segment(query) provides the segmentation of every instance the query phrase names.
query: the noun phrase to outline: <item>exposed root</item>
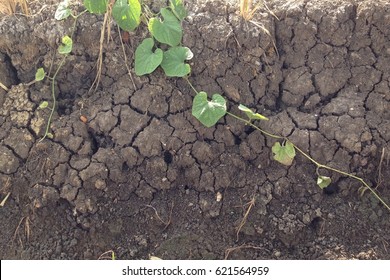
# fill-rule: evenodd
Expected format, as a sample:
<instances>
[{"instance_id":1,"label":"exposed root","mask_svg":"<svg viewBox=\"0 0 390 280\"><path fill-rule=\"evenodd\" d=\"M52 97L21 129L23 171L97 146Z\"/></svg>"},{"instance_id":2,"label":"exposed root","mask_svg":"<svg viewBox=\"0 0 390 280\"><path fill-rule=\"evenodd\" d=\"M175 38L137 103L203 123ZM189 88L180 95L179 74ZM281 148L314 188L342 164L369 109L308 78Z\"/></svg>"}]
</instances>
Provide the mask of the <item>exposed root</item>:
<instances>
[{"instance_id":1,"label":"exposed root","mask_svg":"<svg viewBox=\"0 0 390 280\"><path fill-rule=\"evenodd\" d=\"M388 254L388 250L387 249L389 246L389 242L388 242L384 239L382 239L382 243L384 250L386 253L387 254Z\"/></svg>"},{"instance_id":2,"label":"exposed root","mask_svg":"<svg viewBox=\"0 0 390 280\"><path fill-rule=\"evenodd\" d=\"M165 221L163 220L158 213L158 211L153 206L149 205L145 205L145 206L154 210L156 217L161 223L165 225L163 231L166 230L171 223L171 220L174 206L173 202L172 202L168 219L169 220Z\"/></svg>"},{"instance_id":3,"label":"exposed root","mask_svg":"<svg viewBox=\"0 0 390 280\"><path fill-rule=\"evenodd\" d=\"M2 13L8 15L12 15L16 13L17 6L19 5L21 8L23 14L28 15L29 15L29 11L27 1L25 0L2 0L0 3L0 13Z\"/></svg>"},{"instance_id":4,"label":"exposed root","mask_svg":"<svg viewBox=\"0 0 390 280\"><path fill-rule=\"evenodd\" d=\"M268 29L267 29L261 24L255 21L252 20L248 21L261 29L261 30L270 37L274 48L278 58L279 59L280 57L276 44L274 40L271 35L271 34Z\"/></svg>"},{"instance_id":5,"label":"exposed root","mask_svg":"<svg viewBox=\"0 0 390 280\"><path fill-rule=\"evenodd\" d=\"M240 0L240 16L242 16L246 21L250 21L253 17L256 11L262 6L264 6L267 11L278 20L279 20L275 13L270 10L266 2L266 1L263 0L262 3L258 3L252 8L253 5L252 0Z\"/></svg>"},{"instance_id":6,"label":"exposed root","mask_svg":"<svg viewBox=\"0 0 390 280\"><path fill-rule=\"evenodd\" d=\"M382 151L381 156L379 162L378 168L377 183L375 187L373 188L376 190L380 187L383 182L383 177L382 173L383 163L385 158L386 152L385 148L383 148ZM359 188L358 192L361 197L365 194L364 193L369 189L367 187L363 186Z\"/></svg>"},{"instance_id":7,"label":"exposed root","mask_svg":"<svg viewBox=\"0 0 390 280\"><path fill-rule=\"evenodd\" d=\"M377 184L375 188L376 190L382 183L382 178L383 180L382 171L383 163L385 156L385 148L382 149L381 157L379 163L378 169Z\"/></svg>"},{"instance_id":8,"label":"exposed root","mask_svg":"<svg viewBox=\"0 0 390 280\"><path fill-rule=\"evenodd\" d=\"M99 53L97 63L97 70L95 79L92 84L89 90L89 92L94 91L92 92L96 92L100 84L101 78L103 59L103 53L104 41L109 42L110 34L111 36L111 21L112 7L112 3L110 3L107 7L107 11L104 15L103 25L102 25L99 43ZM106 35L107 35L107 39L105 40Z\"/></svg>"},{"instance_id":9,"label":"exposed root","mask_svg":"<svg viewBox=\"0 0 390 280\"><path fill-rule=\"evenodd\" d=\"M247 220L249 214L252 208L255 204L255 196L253 196L251 200L243 206L247 206L247 208L243 217L237 229L236 236L236 242L238 242L239 238L239 234L242 228L245 224Z\"/></svg>"},{"instance_id":10,"label":"exposed root","mask_svg":"<svg viewBox=\"0 0 390 280\"><path fill-rule=\"evenodd\" d=\"M255 246L253 245L248 245L244 244L236 247L229 248L225 250L225 255L224 260L227 260L230 254L235 251L237 250L246 249L250 249L261 250L269 252L268 250L262 247Z\"/></svg>"},{"instance_id":11,"label":"exposed root","mask_svg":"<svg viewBox=\"0 0 390 280\"><path fill-rule=\"evenodd\" d=\"M18 236L19 245L20 244L23 249L23 241L19 233L22 223L24 222L24 233L26 241L29 242L31 234L31 230L30 225L31 221L29 217L28 216L22 217L17 226L14 233L12 242L14 242Z\"/></svg>"},{"instance_id":12,"label":"exposed root","mask_svg":"<svg viewBox=\"0 0 390 280\"><path fill-rule=\"evenodd\" d=\"M120 32L120 28L118 25L118 31L122 48L123 53L124 57L124 63L128 72L129 76L133 86L134 90L137 90L130 68L128 66L128 61L127 56L125 50L124 44L122 39L121 30Z\"/></svg>"},{"instance_id":13,"label":"exposed root","mask_svg":"<svg viewBox=\"0 0 390 280\"><path fill-rule=\"evenodd\" d=\"M252 8L253 1L251 0L240 0L240 4L239 2L240 8L240 16L241 16L247 21L251 20L253 17L255 13L260 7L260 3L259 3Z\"/></svg>"},{"instance_id":14,"label":"exposed root","mask_svg":"<svg viewBox=\"0 0 390 280\"><path fill-rule=\"evenodd\" d=\"M110 251L107 251L103 253L99 256L98 260L116 260L115 252L112 250L108 250Z\"/></svg>"},{"instance_id":15,"label":"exposed root","mask_svg":"<svg viewBox=\"0 0 390 280\"><path fill-rule=\"evenodd\" d=\"M276 44L269 31L263 24L256 21L252 20L255 13L261 6L264 6L268 12L278 20L280 19L268 8L268 7L265 1L262 1L262 3L258 3L253 7L252 8L253 5L252 0L240 0L240 14L244 19L244 20L253 24L259 28L266 34L270 37L274 48L279 59L279 53Z\"/></svg>"}]
</instances>

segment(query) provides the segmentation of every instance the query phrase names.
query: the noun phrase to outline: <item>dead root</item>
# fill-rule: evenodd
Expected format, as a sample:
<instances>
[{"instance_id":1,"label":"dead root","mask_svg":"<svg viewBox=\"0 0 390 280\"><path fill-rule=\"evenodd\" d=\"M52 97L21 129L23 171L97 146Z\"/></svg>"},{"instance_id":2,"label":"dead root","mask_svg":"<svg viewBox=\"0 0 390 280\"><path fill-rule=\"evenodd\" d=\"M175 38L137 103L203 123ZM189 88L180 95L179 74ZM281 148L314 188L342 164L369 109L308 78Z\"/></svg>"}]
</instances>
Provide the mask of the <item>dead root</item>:
<instances>
[{"instance_id":1,"label":"dead root","mask_svg":"<svg viewBox=\"0 0 390 280\"><path fill-rule=\"evenodd\" d=\"M14 241L17 240L20 246L23 248L23 240L26 240L24 241L29 242L31 235L31 221L29 217L27 216L23 216L25 217L22 217L17 226L14 233L12 242L16 242ZM20 233L21 227L24 226L24 235Z\"/></svg>"},{"instance_id":2,"label":"dead root","mask_svg":"<svg viewBox=\"0 0 390 280\"><path fill-rule=\"evenodd\" d=\"M255 204L255 196L253 196L251 200L243 206L246 207L247 207L244 215L237 229L236 234L236 240L238 243L239 238L239 234L242 228L245 224L249 215L249 214L251 210Z\"/></svg>"},{"instance_id":3,"label":"dead root","mask_svg":"<svg viewBox=\"0 0 390 280\"><path fill-rule=\"evenodd\" d=\"M172 201L171 206L169 211L169 215L167 220L162 219L155 207L154 207L151 205L146 205L144 206L153 209L155 213L156 217L161 223L165 225L163 231L166 230L171 223L172 221L172 216L174 205Z\"/></svg>"},{"instance_id":4,"label":"dead root","mask_svg":"<svg viewBox=\"0 0 390 280\"><path fill-rule=\"evenodd\" d=\"M226 249L225 251L225 255L224 260L226 260L228 259L230 254L235 251L238 250L246 249L250 249L266 251L269 253L269 250L266 249L262 247L252 245L242 244L242 245Z\"/></svg>"}]
</instances>

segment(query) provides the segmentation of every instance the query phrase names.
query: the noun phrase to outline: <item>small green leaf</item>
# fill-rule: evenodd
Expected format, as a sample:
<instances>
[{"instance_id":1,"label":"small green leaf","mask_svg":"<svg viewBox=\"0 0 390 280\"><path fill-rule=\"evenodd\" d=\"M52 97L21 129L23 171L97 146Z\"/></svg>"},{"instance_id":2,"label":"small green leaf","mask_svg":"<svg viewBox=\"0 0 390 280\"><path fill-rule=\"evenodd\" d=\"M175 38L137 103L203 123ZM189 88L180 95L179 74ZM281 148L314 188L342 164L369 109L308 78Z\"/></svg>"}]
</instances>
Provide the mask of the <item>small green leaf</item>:
<instances>
[{"instance_id":1,"label":"small green leaf","mask_svg":"<svg viewBox=\"0 0 390 280\"><path fill-rule=\"evenodd\" d=\"M226 113L226 102L224 98L219 94L214 94L211 101L207 99L207 93L202 91L194 97L192 109L192 115L198 119L201 123L207 127L210 127L216 124L220 118L222 118Z\"/></svg>"},{"instance_id":2,"label":"small green leaf","mask_svg":"<svg viewBox=\"0 0 390 280\"><path fill-rule=\"evenodd\" d=\"M287 142L282 144L282 145L278 142L275 143L272 148L272 152L274 153L274 159L282 164L287 165L287 166L291 165L295 156L295 150L294 146L291 142L287 141Z\"/></svg>"},{"instance_id":3,"label":"small green leaf","mask_svg":"<svg viewBox=\"0 0 390 280\"><path fill-rule=\"evenodd\" d=\"M170 7L172 11L179 20L181 21L187 16L187 12L182 2L182 0L170 0Z\"/></svg>"},{"instance_id":4,"label":"small green leaf","mask_svg":"<svg viewBox=\"0 0 390 280\"><path fill-rule=\"evenodd\" d=\"M48 102L47 101L44 101L39 105L39 109L44 109L48 107Z\"/></svg>"},{"instance_id":5,"label":"small green leaf","mask_svg":"<svg viewBox=\"0 0 390 280\"><path fill-rule=\"evenodd\" d=\"M46 134L46 137L50 139L53 139L54 138L53 134L49 132L49 133Z\"/></svg>"},{"instance_id":6,"label":"small green leaf","mask_svg":"<svg viewBox=\"0 0 390 280\"><path fill-rule=\"evenodd\" d=\"M322 189L326 188L327 187L331 184L331 178L326 176L318 176L317 181L317 185Z\"/></svg>"},{"instance_id":7,"label":"small green leaf","mask_svg":"<svg viewBox=\"0 0 390 280\"><path fill-rule=\"evenodd\" d=\"M69 8L69 0L65 0L61 2L60 3L57 8L55 14L55 19L58 20L62 20L67 18L71 15L71 11Z\"/></svg>"},{"instance_id":8,"label":"small green leaf","mask_svg":"<svg viewBox=\"0 0 390 280\"><path fill-rule=\"evenodd\" d=\"M160 65L163 60L163 51L158 48L153 52L152 50L154 45L154 41L152 38L148 38L143 40L143 41L137 48L135 52L135 73L139 76L151 73Z\"/></svg>"},{"instance_id":9,"label":"small green leaf","mask_svg":"<svg viewBox=\"0 0 390 280\"><path fill-rule=\"evenodd\" d=\"M62 39L62 45L59 46L58 51L61 54L69 54L72 50L73 43L72 39L68 36L64 36Z\"/></svg>"},{"instance_id":10,"label":"small green leaf","mask_svg":"<svg viewBox=\"0 0 390 280\"><path fill-rule=\"evenodd\" d=\"M183 62L192 58L193 54L189 48L185 47L171 47L168 51L164 52L163 59L161 65L167 77L183 77L187 75L191 72L191 68L189 64Z\"/></svg>"},{"instance_id":11,"label":"small green leaf","mask_svg":"<svg viewBox=\"0 0 390 280\"><path fill-rule=\"evenodd\" d=\"M245 106L241 104L238 107L238 109L246 113L246 114L250 120L269 120L268 118L258 113L254 113L252 110Z\"/></svg>"},{"instance_id":12,"label":"small green leaf","mask_svg":"<svg viewBox=\"0 0 390 280\"><path fill-rule=\"evenodd\" d=\"M91 13L98 14L102 14L106 12L107 8L108 0L84 0L84 5L89 12Z\"/></svg>"},{"instance_id":13,"label":"small green leaf","mask_svg":"<svg viewBox=\"0 0 390 280\"><path fill-rule=\"evenodd\" d=\"M38 68L35 75L35 81L42 81L45 77L46 74L45 73L43 68Z\"/></svg>"},{"instance_id":14,"label":"small green leaf","mask_svg":"<svg viewBox=\"0 0 390 280\"><path fill-rule=\"evenodd\" d=\"M158 18L151 18L149 21L148 28L151 34L155 37L158 42L167 44L171 46L176 46L180 44L182 37L182 28L180 22L176 17L170 10L166 8L161 8L161 14L164 20L162 21Z\"/></svg>"},{"instance_id":15,"label":"small green leaf","mask_svg":"<svg viewBox=\"0 0 390 280\"><path fill-rule=\"evenodd\" d=\"M121 29L128 31L132 31L140 24L141 18L141 5L139 0L117 0L113 7L112 11L112 15L114 19Z\"/></svg>"}]
</instances>

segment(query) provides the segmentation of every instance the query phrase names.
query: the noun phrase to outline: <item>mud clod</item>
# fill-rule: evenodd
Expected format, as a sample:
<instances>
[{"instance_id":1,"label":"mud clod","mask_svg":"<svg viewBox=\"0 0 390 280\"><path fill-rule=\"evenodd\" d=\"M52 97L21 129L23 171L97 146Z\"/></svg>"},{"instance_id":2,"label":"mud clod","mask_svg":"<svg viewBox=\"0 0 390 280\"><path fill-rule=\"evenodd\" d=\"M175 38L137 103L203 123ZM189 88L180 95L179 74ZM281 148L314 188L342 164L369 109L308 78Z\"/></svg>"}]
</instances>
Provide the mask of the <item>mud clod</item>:
<instances>
[{"instance_id":1,"label":"mud clod","mask_svg":"<svg viewBox=\"0 0 390 280\"><path fill-rule=\"evenodd\" d=\"M16 172L19 167L19 160L14 155L11 150L6 147L2 146L0 146L0 172L4 173L5 174L11 174L15 172Z\"/></svg>"}]
</instances>

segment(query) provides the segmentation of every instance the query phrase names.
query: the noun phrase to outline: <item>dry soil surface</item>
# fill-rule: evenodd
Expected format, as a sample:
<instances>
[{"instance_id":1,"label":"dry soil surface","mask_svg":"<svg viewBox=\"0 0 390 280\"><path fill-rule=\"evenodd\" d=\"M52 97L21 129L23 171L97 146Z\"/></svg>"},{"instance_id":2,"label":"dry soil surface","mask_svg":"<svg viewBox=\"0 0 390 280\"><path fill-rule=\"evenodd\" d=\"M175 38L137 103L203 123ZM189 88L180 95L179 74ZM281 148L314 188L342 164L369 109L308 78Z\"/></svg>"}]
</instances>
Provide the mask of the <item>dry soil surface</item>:
<instances>
[{"instance_id":1,"label":"dry soil surface","mask_svg":"<svg viewBox=\"0 0 390 280\"><path fill-rule=\"evenodd\" d=\"M37 109L42 101L52 102L50 81L25 85L34 79L35 72L40 66L52 74L62 59L56 53L61 37L71 32L72 20L55 21L56 1L33 2L33 16L0 16L0 81L11 90L0 90L0 199L11 193L4 206L0 208L0 259L98 259L105 251L113 250L119 259L147 259L151 255L166 259L338 259L346 258L390 259L390 213L368 191L361 197L358 192L361 185L358 181L332 173L322 173L332 177L333 185L322 191L316 184L316 167L299 154L291 167L285 167L272 160L271 147L275 141L227 116L214 127L205 129L191 114L193 92L185 80L165 77L161 70L147 76L136 77L133 71L133 52L145 35L146 27L140 27L125 43L127 63L135 82L130 79L116 26L111 23L111 40L104 46L101 81L96 93L89 90L95 78L103 16L86 14L79 18L74 36L74 47L57 77L57 105L51 127L54 137L40 142L50 111ZM242 19L234 2L197 0L186 3L189 14L183 25L184 33L183 44L193 51L191 82L197 89L224 95L229 101L229 110L238 114L237 104L242 103L269 117L271 121L258 123L262 128L290 138L304 151L320 162L360 176L377 189L384 200L390 202L389 166L390 120L390 3L386 1L319 1L268 1L269 9L259 10L250 23ZM80 116L86 116L87 122L80 121ZM74 6L75 10L82 11L82 6Z\"/></svg>"}]
</instances>

